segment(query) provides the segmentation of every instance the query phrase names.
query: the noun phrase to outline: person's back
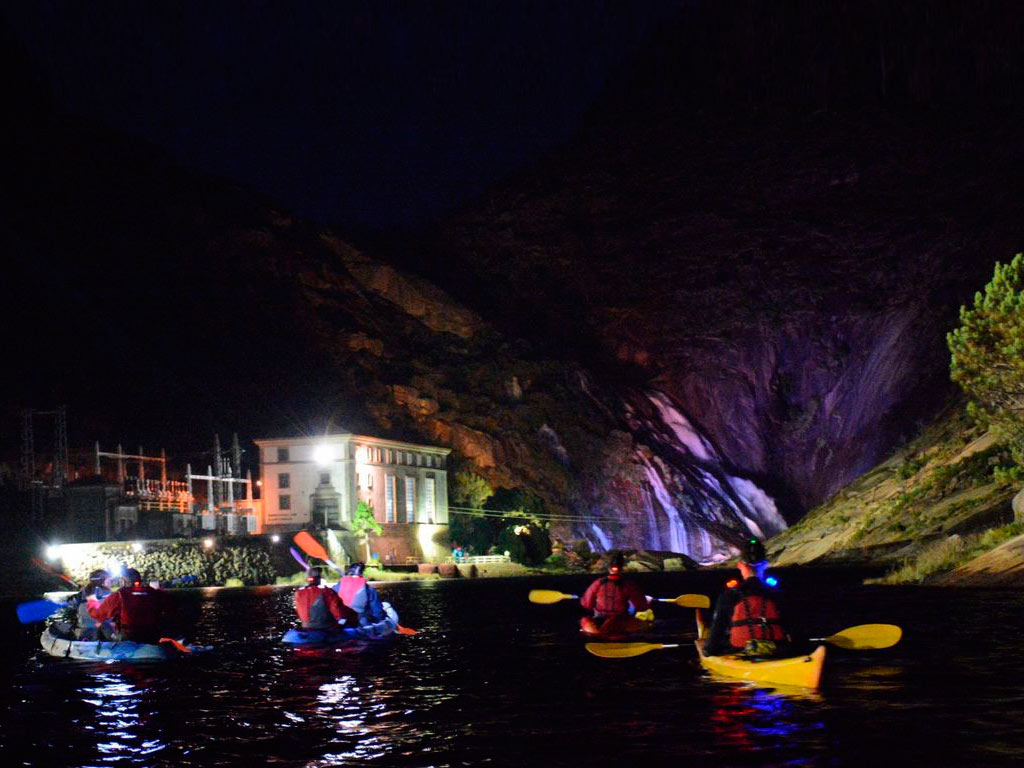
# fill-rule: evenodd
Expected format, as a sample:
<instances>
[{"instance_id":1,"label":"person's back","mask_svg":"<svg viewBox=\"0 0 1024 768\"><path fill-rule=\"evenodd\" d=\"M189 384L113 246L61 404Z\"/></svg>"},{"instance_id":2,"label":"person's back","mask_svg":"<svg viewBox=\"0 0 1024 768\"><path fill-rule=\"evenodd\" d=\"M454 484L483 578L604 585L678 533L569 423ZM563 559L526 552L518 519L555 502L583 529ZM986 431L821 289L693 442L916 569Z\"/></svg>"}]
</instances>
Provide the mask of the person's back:
<instances>
[{"instance_id":1,"label":"person's back","mask_svg":"<svg viewBox=\"0 0 1024 768\"><path fill-rule=\"evenodd\" d=\"M327 630L336 629L343 620L347 625L356 623L356 614L344 604L335 591L320 584L320 575L312 570L307 578L307 585L296 591L294 599L295 609L304 629Z\"/></svg>"},{"instance_id":2,"label":"person's back","mask_svg":"<svg viewBox=\"0 0 1024 768\"><path fill-rule=\"evenodd\" d=\"M583 609L594 612L594 618L586 617L581 618L581 629L588 634L627 631L635 629L629 621L632 612L642 611L648 609L648 601L642 591L632 580L622 577L624 569L624 558L620 553L611 559L607 575L596 580L590 585L579 601Z\"/></svg>"},{"instance_id":3,"label":"person's back","mask_svg":"<svg viewBox=\"0 0 1024 768\"><path fill-rule=\"evenodd\" d=\"M340 579L336 589L339 596L344 604L350 608L358 615L360 624L364 625L380 621L387 617L378 592L363 577L364 563L354 563L347 571L345 575Z\"/></svg>"},{"instance_id":4,"label":"person's back","mask_svg":"<svg viewBox=\"0 0 1024 768\"><path fill-rule=\"evenodd\" d=\"M93 598L89 599L87 610L91 617L98 622L112 620L116 623L118 639L142 643L153 643L158 641L161 635L161 626L171 611L171 602L167 594L144 583L139 573L132 568L125 573L126 584L117 591L104 598L101 602Z\"/></svg>"},{"instance_id":5,"label":"person's back","mask_svg":"<svg viewBox=\"0 0 1024 768\"><path fill-rule=\"evenodd\" d=\"M743 580L731 579L718 599L710 628L705 638L704 649L708 655L743 654L757 656L771 656L784 652L791 640L783 621L782 600L778 590L764 581L767 562L763 546L756 540L749 540L738 564Z\"/></svg>"}]
</instances>

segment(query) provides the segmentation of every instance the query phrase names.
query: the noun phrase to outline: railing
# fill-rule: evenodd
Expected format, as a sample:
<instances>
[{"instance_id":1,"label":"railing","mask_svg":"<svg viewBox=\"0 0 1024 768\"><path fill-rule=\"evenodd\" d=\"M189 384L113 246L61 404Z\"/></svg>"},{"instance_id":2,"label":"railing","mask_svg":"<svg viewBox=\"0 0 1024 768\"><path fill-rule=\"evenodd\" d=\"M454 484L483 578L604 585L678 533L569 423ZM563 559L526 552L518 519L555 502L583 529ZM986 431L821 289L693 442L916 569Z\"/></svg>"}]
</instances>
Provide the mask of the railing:
<instances>
[{"instance_id":1,"label":"railing","mask_svg":"<svg viewBox=\"0 0 1024 768\"><path fill-rule=\"evenodd\" d=\"M484 564L507 563L511 562L511 558L506 555L485 555L483 556L464 556L452 558L456 564Z\"/></svg>"}]
</instances>

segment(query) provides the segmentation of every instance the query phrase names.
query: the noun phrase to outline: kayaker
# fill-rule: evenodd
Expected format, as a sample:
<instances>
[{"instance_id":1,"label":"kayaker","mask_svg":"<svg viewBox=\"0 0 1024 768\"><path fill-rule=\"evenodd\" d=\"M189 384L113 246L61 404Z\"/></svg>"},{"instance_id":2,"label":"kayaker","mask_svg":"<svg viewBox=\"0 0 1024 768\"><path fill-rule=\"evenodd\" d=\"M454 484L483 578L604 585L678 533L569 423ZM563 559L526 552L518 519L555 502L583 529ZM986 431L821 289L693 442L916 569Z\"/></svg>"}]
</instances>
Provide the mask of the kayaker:
<instances>
[{"instance_id":1,"label":"kayaker","mask_svg":"<svg viewBox=\"0 0 1024 768\"><path fill-rule=\"evenodd\" d=\"M162 628L173 612L172 601L167 593L153 588L144 582L140 573L134 568L125 569L123 586L100 601L94 594L88 598L87 610L92 619L98 622L112 621L116 626L116 639L144 643L156 643L163 633Z\"/></svg>"},{"instance_id":2,"label":"kayaker","mask_svg":"<svg viewBox=\"0 0 1024 768\"><path fill-rule=\"evenodd\" d=\"M610 560L607 575L594 581L579 600L581 605L585 610L594 612L594 617L583 617L580 622L582 631L589 634L617 634L629 632L637 628L631 614L647 610L649 605L646 596L635 582L623 576L625 561L624 555L620 552L615 554Z\"/></svg>"},{"instance_id":3,"label":"kayaker","mask_svg":"<svg viewBox=\"0 0 1024 768\"><path fill-rule=\"evenodd\" d=\"M351 608L359 616L359 624L363 626L381 621L387 618L379 594L367 581L364 577L365 563L357 562L349 566L345 574L339 581L336 587L338 595L345 605Z\"/></svg>"},{"instance_id":4,"label":"kayaker","mask_svg":"<svg viewBox=\"0 0 1024 768\"><path fill-rule=\"evenodd\" d=\"M708 656L735 654L755 656L775 656L785 651L791 640L784 624L779 591L764 580L768 564L765 548L759 540L751 538L744 544L738 565L742 579L731 579L717 601L710 629L707 634L704 648Z\"/></svg>"},{"instance_id":5,"label":"kayaker","mask_svg":"<svg viewBox=\"0 0 1024 768\"><path fill-rule=\"evenodd\" d=\"M307 586L299 589L295 592L294 601L295 609L304 629L324 630L337 629L339 624L343 622L346 627L358 627L359 619L355 611L345 605L336 592L329 588L321 585L321 576L318 570L310 569L307 574Z\"/></svg>"}]
</instances>

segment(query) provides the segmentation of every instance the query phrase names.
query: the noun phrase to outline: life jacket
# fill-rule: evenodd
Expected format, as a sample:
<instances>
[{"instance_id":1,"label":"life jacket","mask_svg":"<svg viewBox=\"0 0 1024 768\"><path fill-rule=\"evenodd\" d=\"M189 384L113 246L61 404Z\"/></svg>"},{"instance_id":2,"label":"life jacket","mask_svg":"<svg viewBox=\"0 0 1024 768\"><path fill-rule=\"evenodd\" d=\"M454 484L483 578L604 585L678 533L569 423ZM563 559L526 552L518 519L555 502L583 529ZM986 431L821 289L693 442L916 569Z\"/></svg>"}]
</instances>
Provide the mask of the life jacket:
<instances>
[{"instance_id":1,"label":"life jacket","mask_svg":"<svg viewBox=\"0 0 1024 768\"><path fill-rule=\"evenodd\" d=\"M729 644L735 648L745 648L750 641L764 641L781 642L787 637L781 621L781 615L777 603L766 587L761 587L761 582L748 594L744 589L745 583L737 587L743 594L733 608L729 633Z\"/></svg>"},{"instance_id":2,"label":"life jacket","mask_svg":"<svg viewBox=\"0 0 1024 768\"><path fill-rule=\"evenodd\" d=\"M338 595L346 605L355 611L363 625L381 620L386 617L379 595L376 590L371 587L363 577L347 576L339 580L338 587Z\"/></svg>"},{"instance_id":3,"label":"life jacket","mask_svg":"<svg viewBox=\"0 0 1024 768\"><path fill-rule=\"evenodd\" d=\"M605 577L600 580L600 585L597 590L594 610L597 615L625 615L629 613L629 599L626 591L618 581Z\"/></svg>"},{"instance_id":4,"label":"life jacket","mask_svg":"<svg viewBox=\"0 0 1024 768\"><path fill-rule=\"evenodd\" d=\"M334 628L338 625L327 604L324 594L329 589L321 586L308 586L297 591L295 601L296 610L304 629L317 629Z\"/></svg>"},{"instance_id":5,"label":"life jacket","mask_svg":"<svg viewBox=\"0 0 1024 768\"><path fill-rule=\"evenodd\" d=\"M101 586L93 588L88 586L76 596L77 604L77 626L79 631L83 632L96 629L98 624L88 612L88 597L90 594L101 601L111 594L111 591Z\"/></svg>"},{"instance_id":6,"label":"life jacket","mask_svg":"<svg viewBox=\"0 0 1024 768\"><path fill-rule=\"evenodd\" d=\"M119 592L121 596L121 609L118 620L122 639L141 641L151 640L157 635L163 607L163 595L148 586L140 584L122 588Z\"/></svg>"},{"instance_id":7,"label":"life jacket","mask_svg":"<svg viewBox=\"0 0 1024 768\"><path fill-rule=\"evenodd\" d=\"M343 603L348 606L352 607L356 594L365 587L367 583L366 579L360 576L344 576L339 581L337 588L337 592Z\"/></svg>"}]
</instances>

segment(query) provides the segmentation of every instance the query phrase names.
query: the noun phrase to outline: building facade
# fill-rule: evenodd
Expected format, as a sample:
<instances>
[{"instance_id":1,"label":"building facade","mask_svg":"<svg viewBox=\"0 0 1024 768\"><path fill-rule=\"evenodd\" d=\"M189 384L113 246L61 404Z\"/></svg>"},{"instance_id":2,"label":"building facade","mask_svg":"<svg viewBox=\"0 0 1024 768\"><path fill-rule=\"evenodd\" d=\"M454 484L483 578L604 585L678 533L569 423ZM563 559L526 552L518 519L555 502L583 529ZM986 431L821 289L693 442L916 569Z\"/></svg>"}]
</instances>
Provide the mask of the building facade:
<instances>
[{"instance_id":1,"label":"building facade","mask_svg":"<svg viewBox=\"0 0 1024 768\"><path fill-rule=\"evenodd\" d=\"M436 537L436 528L448 525L447 468L449 449L343 433L315 437L259 439L254 441L259 448L261 481L260 528L263 532L292 531L308 526L348 529L360 500L371 505L377 520L385 529L382 539L387 541L387 551L377 553L383 561L404 561L411 557L420 558L428 554L422 542Z\"/></svg>"}]
</instances>

